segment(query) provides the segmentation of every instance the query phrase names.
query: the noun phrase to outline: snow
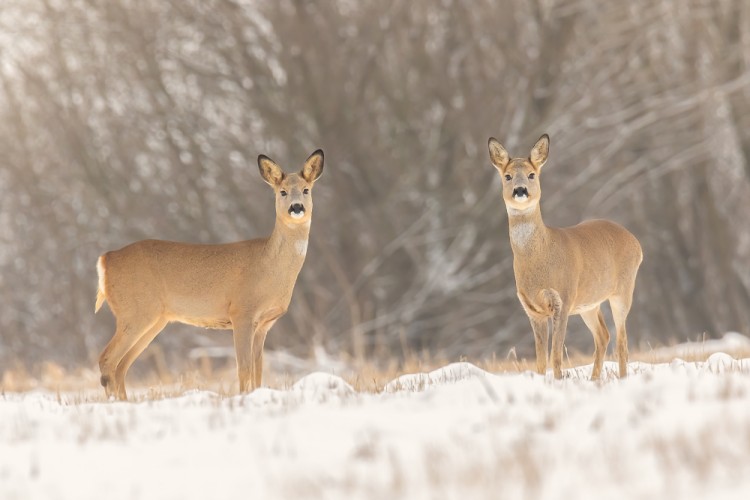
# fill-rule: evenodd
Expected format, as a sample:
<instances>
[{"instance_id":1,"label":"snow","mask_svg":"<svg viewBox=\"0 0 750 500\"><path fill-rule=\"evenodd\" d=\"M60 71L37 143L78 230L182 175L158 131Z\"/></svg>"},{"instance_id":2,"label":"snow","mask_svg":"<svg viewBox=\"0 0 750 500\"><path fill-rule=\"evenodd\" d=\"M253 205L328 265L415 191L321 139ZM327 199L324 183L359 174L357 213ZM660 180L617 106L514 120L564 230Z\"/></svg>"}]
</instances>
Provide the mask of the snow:
<instances>
[{"instance_id":1,"label":"snow","mask_svg":"<svg viewBox=\"0 0 750 500\"><path fill-rule=\"evenodd\" d=\"M84 393L7 393L0 396L0 499L63 499L350 498L652 499L675 498L750 499L750 361L716 352L704 362L630 363L628 379L617 380L615 363L606 363L603 382L589 382L590 365L567 370L563 381L531 373L490 374L469 363L455 363L429 373L405 375L389 383L380 394L359 393L337 375L319 372L302 377L288 390L260 389L248 395L225 397L206 391L191 391L177 397L136 402L93 402Z\"/></svg>"}]
</instances>

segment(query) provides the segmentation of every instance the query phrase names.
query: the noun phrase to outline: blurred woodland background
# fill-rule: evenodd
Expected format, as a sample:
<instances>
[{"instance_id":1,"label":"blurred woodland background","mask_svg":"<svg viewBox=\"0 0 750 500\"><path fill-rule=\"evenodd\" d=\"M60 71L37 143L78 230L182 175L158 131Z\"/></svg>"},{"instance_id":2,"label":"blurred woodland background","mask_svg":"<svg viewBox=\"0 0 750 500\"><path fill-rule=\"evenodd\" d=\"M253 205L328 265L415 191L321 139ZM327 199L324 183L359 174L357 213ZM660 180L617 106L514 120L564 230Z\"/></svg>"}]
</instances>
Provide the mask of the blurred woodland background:
<instances>
[{"instance_id":1,"label":"blurred woodland background","mask_svg":"<svg viewBox=\"0 0 750 500\"><path fill-rule=\"evenodd\" d=\"M548 225L567 226L586 218L607 217L626 225L642 241L645 256L628 325L633 347L750 329L750 2L744 0L640 0L601 2L588 0L412 1L90 0L3 0L0 12L0 366L53 360L67 367L93 362L115 329L109 311L94 315L97 255L144 237L215 244L267 235L274 223L272 192L258 174L256 155L266 153L287 169L295 171L316 147L326 150L326 171L317 186L310 248L287 316L272 329L266 346L307 357L317 349L353 359L380 359L414 353L458 357L504 356L512 346L523 356L533 356L531 329L517 300L499 176L488 160L487 138L495 135L514 156L525 156L542 132L551 135L551 156L542 176L544 216ZM174 362L195 346L231 346L231 333L171 325L156 341ZM569 324L567 344L589 350L594 342L577 317Z\"/></svg>"}]
</instances>

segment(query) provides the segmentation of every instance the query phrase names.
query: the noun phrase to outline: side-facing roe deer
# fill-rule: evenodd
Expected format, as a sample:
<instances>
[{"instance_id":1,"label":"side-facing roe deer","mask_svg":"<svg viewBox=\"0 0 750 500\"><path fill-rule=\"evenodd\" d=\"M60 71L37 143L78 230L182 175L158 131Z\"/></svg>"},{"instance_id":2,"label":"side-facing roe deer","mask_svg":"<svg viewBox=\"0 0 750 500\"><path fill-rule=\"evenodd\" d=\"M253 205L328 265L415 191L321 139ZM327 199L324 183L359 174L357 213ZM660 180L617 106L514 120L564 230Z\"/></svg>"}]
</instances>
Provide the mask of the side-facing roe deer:
<instances>
[{"instance_id":1,"label":"side-facing roe deer","mask_svg":"<svg viewBox=\"0 0 750 500\"><path fill-rule=\"evenodd\" d=\"M599 305L609 299L616 331L616 348L620 377L626 377L628 360L626 320L631 306L637 271L642 261L642 249L635 236L618 224L605 220L590 220L568 228L555 228L546 226L542 219L540 204L541 193L540 174L549 154L549 137L545 134L536 143L528 158L510 158L509 154L495 138L490 138L488 146L491 161L502 177L504 200L508 214L510 239L514 260L514 272L519 299L531 322L535 340L537 372L546 373L548 346L548 321L552 322L552 337L551 360L555 378L562 378L562 359L568 316L578 314L592 333L595 345L592 380L599 379L610 336Z\"/></svg>"},{"instance_id":2,"label":"side-facing roe deer","mask_svg":"<svg viewBox=\"0 0 750 500\"><path fill-rule=\"evenodd\" d=\"M225 244L203 245L154 240L140 241L100 256L97 263L98 287L95 311L99 310L106 299L116 319L116 332L100 356L101 382L108 396L126 400L125 379L129 367L170 321L214 329L232 329L241 393L261 386L263 347L268 330L285 313L290 302L294 286L306 255L313 206L311 193L313 185L323 172L324 154L318 149L305 162L300 173L287 174L267 156L259 155L258 162L261 176L275 191L276 222L270 237Z\"/></svg>"}]
</instances>

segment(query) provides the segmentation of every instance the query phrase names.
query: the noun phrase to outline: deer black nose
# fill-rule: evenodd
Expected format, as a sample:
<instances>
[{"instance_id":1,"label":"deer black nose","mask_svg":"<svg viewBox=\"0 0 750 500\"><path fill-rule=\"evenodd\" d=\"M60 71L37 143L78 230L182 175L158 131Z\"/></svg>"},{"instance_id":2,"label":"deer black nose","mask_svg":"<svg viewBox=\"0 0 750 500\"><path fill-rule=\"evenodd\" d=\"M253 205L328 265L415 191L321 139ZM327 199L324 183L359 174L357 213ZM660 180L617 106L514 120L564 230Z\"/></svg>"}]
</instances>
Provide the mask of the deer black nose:
<instances>
[{"instance_id":1,"label":"deer black nose","mask_svg":"<svg viewBox=\"0 0 750 500\"><path fill-rule=\"evenodd\" d=\"M524 196L528 197L528 191L526 187L515 187L513 191L513 197L519 197Z\"/></svg>"},{"instance_id":2,"label":"deer black nose","mask_svg":"<svg viewBox=\"0 0 750 500\"><path fill-rule=\"evenodd\" d=\"M295 203L290 206L288 210L290 214L300 214L305 212L305 210L304 206L300 203Z\"/></svg>"}]
</instances>

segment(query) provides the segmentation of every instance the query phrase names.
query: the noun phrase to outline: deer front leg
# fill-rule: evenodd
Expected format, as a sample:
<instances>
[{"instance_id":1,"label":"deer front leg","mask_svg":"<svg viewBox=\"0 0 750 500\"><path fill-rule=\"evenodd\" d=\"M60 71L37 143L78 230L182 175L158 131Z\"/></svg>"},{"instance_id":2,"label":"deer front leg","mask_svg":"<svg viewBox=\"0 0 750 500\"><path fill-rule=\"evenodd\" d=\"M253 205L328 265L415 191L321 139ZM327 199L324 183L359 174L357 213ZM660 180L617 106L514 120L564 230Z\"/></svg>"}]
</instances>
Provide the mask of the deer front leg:
<instances>
[{"instance_id":1,"label":"deer front leg","mask_svg":"<svg viewBox=\"0 0 750 500\"><path fill-rule=\"evenodd\" d=\"M254 333L252 345L252 353L254 370L253 373L253 389L257 388L261 386L263 367L263 352L265 340L270 329L275 323L286 311L284 308L272 308L261 315L256 329Z\"/></svg>"},{"instance_id":2,"label":"deer front leg","mask_svg":"<svg viewBox=\"0 0 750 500\"><path fill-rule=\"evenodd\" d=\"M238 323L233 321L233 338L236 355L237 370L239 381L239 389L240 393L250 392L253 388L254 372L253 343L254 337L254 330L251 322L242 322Z\"/></svg>"},{"instance_id":3,"label":"deer front leg","mask_svg":"<svg viewBox=\"0 0 750 500\"><path fill-rule=\"evenodd\" d=\"M536 306L530 303L525 295L519 291L518 297L530 321L533 330L535 343L536 361L536 365L537 373L544 375L546 372L548 360L549 339L548 324L548 318L543 315L545 311L541 310ZM547 300L543 297L542 305Z\"/></svg>"},{"instance_id":4,"label":"deer front leg","mask_svg":"<svg viewBox=\"0 0 750 500\"><path fill-rule=\"evenodd\" d=\"M552 348L551 355L554 375L556 379L562 379L562 361L563 349L566 332L568 318L568 314L562 311L556 319L553 319L553 325Z\"/></svg>"},{"instance_id":5,"label":"deer front leg","mask_svg":"<svg viewBox=\"0 0 750 500\"><path fill-rule=\"evenodd\" d=\"M261 386L263 367L263 349L266 336L268 332L268 328L261 328L254 334L254 338L252 344L253 370L252 388L253 390Z\"/></svg>"},{"instance_id":6,"label":"deer front leg","mask_svg":"<svg viewBox=\"0 0 750 500\"><path fill-rule=\"evenodd\" d=\"M542 292L549 309L552 314L552 340L551 359L554 376L557 380L562 378L562 356L568 318L568 313L564 306L563 301L558 292L552 289L547 289Z\"/></svg>"},{"instance_id":7,"label":"deer front leg","mask_svg":"<svg viewBox=\"0 0 750 500\"><path fill-rule=\"evenodd\" d=\"M530 318L530 320L534 334L535 344L537 373L543 375L546 373L548 358L549 335L547 318Z\"/></svg>"}]
</instances>

